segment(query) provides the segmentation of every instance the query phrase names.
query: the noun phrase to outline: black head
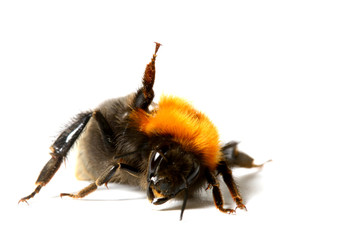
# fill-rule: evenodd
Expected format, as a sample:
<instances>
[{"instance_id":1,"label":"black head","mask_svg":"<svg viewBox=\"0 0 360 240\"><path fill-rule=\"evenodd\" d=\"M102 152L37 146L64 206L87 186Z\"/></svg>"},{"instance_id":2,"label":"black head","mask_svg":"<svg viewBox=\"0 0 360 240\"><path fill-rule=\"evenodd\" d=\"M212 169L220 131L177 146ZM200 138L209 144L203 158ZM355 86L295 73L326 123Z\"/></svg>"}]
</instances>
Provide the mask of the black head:
<instances>
[{"instance_id":1,"label":"black head","mask_svg":"<svg viewBox=\"0 0 360 240\"><path fill-rule=\"evenodd\" d=\"M197 159L194 155L183 150L180 146L174 145L165 145L167 146L158 147L150 153L149 160L148 175L147 179L148 183L147 194L149 201L156 205L162 204L173 198L181 192L185 192L183 205L181 213L181 218L185 208L188 188L194 183L198 176L200 171L200 165Z\"/></svg>"}]
</instances>

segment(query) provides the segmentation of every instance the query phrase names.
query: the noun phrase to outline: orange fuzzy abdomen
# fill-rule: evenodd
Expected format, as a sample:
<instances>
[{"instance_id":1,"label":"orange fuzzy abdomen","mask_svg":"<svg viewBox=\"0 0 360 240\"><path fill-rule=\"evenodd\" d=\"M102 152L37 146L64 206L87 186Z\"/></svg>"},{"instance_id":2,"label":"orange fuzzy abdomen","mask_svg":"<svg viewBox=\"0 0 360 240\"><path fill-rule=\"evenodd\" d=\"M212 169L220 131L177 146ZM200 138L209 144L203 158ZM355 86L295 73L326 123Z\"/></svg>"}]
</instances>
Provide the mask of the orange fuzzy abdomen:
<instances>
[{"instance_id":1,"label":"orange fuzzy abdomen","mask_svg":"<svg viewBox=\"0 0 360 240\"><path fill-rule=\"evenodd\" d=\"M194 107L184 100L176 97L162 96L158 105L158 107L149 114L141 110L135 111L131 114L131 117L139 127L139 130L149 136L160 135L171 135L174 141L180 143L185 150L197 153L202 156L201 160L204 165L214 171L220 160L220 145L219 136L216 128L212 122L202 113L193 108Z\"/></svg>"}]
</instances>

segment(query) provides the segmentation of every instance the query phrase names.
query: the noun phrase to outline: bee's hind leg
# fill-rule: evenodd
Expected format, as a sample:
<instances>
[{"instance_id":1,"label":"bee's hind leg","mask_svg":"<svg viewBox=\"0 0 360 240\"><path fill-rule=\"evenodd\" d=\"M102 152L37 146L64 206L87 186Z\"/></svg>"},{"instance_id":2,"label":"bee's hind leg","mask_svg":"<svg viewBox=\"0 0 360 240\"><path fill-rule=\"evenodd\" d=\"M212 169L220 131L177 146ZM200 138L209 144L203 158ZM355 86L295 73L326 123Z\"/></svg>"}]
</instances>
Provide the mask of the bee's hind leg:
<instances>
[{"instance_id":1,"label":"bee's hind leg","mask_svg":"<svg viewBox=\"0 0 360 240\"><path fill-rule=\"evenodd\" d=\"M36 195L41 189L44 186L50 181L60 167L69 150L78 138L92 116L92 112L83 113L78 115L70 126L65 129L55 141L51 147L50 146L51 152L51 158L46 164L41 171L36 182L37 186L33 192L29 195L20 199L19 202L25 202Z\"/></svg>"},{"instance_id":2,"label":"bee's hind leg","mask_svg":"<svg viewBox=\"0 0 360 240\"><path fill-rule=\"evenodd\" d=\"M25 202L36 195L41 189L44 186L50 181L60 167L64 159L71 148L83 131L90 119L93 117L96 121L102 134L101 134L104 142L108 149L111 150L115 147L115 139L113 131L105 118L101 112L98 109L97 111L84 113L78 115L74 120L72 124L63 131L50 148L52 157L42 169L36 182L37 187L35 189L31 194L19 200L19 202ZM85 196L97 188L96 184L91 184L78 193L80 198L83 194ZM101 181L104 180L100 178L98 184L102 185Z\"/></svg>"}]
</instances>

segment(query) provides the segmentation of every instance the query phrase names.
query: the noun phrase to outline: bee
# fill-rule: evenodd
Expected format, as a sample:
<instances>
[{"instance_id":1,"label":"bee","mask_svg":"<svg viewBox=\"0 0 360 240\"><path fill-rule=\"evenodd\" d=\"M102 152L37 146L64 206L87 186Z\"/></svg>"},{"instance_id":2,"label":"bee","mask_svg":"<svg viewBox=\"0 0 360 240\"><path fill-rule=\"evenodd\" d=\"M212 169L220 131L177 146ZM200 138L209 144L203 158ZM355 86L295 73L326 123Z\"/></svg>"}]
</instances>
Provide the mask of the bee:
<instances>
[{"instance_id":1,"label":"bee","mask_svg":"<svg viewBox=\"0 0 360 240\"><path fill-rule=\"evenodd\" d=\"M263 166L252 163L254 159L237 149L237 142L230 142L221 146L218 132L215 126L205 114L197 110L184 99L172 96L162 96L157 104L153 104L154 92L153 88L155 77L155 62L159 48L161 44L156 43L155 50L151 60L146 66L142 81L142 86L135 92L124 97L107 100L94 110L78 114L68 126L57 138L50 148L51 152L51 158L42 169L36 181L36 188L31 194L20 199L19 202L26 202L37 194L50 181L57 171L76 141L78 145L78 152L76 168L76 177L81 180L92 181L89 185L75 194L61 192L60 197L82 198L93 192L101 185L106 185L110 182L136 185L147 192L147 198L153 205L160 205L174 198L183 199L180 217L182 219L188 197L197 190L203 187L212 188L212 192L215 206L223 213L234 213L237 208L247 210L232 175L231 167L236 166L248 168ZM232 198L236 204L236 209L224 208L224 203L217 176L221 175L231 194Z\"/></svg>"}]
</instances>

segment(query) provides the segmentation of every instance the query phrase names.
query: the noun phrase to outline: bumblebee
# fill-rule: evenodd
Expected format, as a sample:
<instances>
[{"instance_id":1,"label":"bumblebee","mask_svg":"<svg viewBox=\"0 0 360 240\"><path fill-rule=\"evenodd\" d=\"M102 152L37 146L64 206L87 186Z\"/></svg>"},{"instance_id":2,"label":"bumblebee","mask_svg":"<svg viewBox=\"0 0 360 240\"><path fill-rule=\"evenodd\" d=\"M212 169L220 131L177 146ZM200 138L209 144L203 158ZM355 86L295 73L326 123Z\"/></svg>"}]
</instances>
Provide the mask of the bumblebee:
<instances>
[{"instance_id":1,"label":"bumblebee","mask_svg":"<svg viewBox=\"0 0 360 240\"><path fill-rule=\"evenodd\" d=\"M155 77L155 62L160 45L156 42L155 51L151 60L147 65L142 80L142 85L136 92L126 96L106 101L94 110L78 114L69 125L58 137L50 148L51 152L51 158L42 169L36 182L36 188L31 194L19 200L19 202L26 202L33 197L50 181L61 165L74 143L78 142L78 152L76 170L76 177L81 180L92 181L89 185L75 194L61 193L61 197L83 198L101 186L110 182L137 185L146 190L148 199L153 204L157 205L162 204L175 197L183 199L180 217L182 219L187 200L191 193L203 187L211 188L215 205L221 212L234 213L237 208L247 210L232 176L231 167L236 166L250 168L263 166L254 164L252 158L237 149L237 142L230 142L222 146L220 142L217 129L205 114L197 110L185 100L174 96L162 96L158 104L153 103L154 93L153 88ZM217 175L221 175L231 194L236 205L235 209L225 209Z\"/></svg>"}]
</instances>

